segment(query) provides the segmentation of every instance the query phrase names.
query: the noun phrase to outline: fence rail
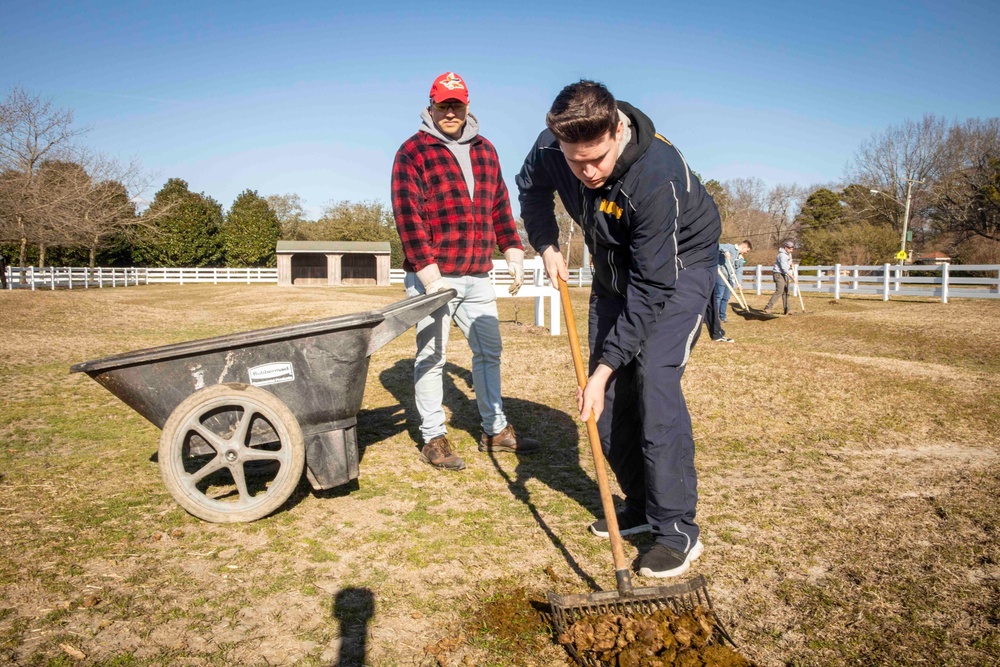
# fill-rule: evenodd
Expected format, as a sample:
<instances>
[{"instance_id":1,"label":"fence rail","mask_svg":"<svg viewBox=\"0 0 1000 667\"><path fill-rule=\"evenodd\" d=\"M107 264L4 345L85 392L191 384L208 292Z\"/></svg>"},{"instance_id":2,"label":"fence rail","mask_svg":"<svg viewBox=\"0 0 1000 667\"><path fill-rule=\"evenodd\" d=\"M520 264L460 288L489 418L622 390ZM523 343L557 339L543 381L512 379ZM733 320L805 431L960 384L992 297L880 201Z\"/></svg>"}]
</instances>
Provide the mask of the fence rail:
<instances>
[{"instance_id":1,"label":"fence rail","mask_svg":"<svg viewBox=\"0 0 1000 667\"><path fill-rule=\"evenodd\" d=\"M793 293L827 293L838 299L845 295L880 296L885 302L894 296L936 297L947 303L950 297L1000 299L1000 265L959 265L945 264L934 266L895 265L887 264L870 266L837 264L826 266L796 266ZM758 266L743 268L742 283L743 289L753 289L758 295L770 290L770 281L773 280L771 267Z\"/></svg>"},{"instance_id":2,"label":"fence rail","mask_svg":"<svg viewBox=\"0 0 1000 667\"><path fill-rule=\"evenodd\" d=\"M7 289L51 290L62 289L81 289L131 286L162 283L184 284L195 283L277 283L277 268L206 268L80 267L19 267L7 266L5 273Z\"/></svg>"},{"instance_id":3,"label":"fence rail","mask_svg":"<svg viewBox=\"0 0 1000 667\"><path fill-rule=\"evenodd\" d=\"M939 298L946 304L950 298L1000 298L1000 265L958 265L946 264L935 266L897 265L835 265L822 266L796 266L797 287L793 287L795 293L826 293L836 299L853 295L878 296L885 300L902 296ZM7 266L5 272L7 289L81 289L131 286L148 284L243 283L277 283L277 268L225 268L59 267ZM741 287L759 295L771 291L772 267L758 265L743 267ZM542 287L549 284L541 269L537 259L525 263L525 284ZM510 280L504 260L497 260L491 278L496 286L509 286ZM591 285L592 275L590 269L570 269L570 286ZM404 275L403 269L391 269L390 284L402 284Z\"/></svg>"}]
</instances>

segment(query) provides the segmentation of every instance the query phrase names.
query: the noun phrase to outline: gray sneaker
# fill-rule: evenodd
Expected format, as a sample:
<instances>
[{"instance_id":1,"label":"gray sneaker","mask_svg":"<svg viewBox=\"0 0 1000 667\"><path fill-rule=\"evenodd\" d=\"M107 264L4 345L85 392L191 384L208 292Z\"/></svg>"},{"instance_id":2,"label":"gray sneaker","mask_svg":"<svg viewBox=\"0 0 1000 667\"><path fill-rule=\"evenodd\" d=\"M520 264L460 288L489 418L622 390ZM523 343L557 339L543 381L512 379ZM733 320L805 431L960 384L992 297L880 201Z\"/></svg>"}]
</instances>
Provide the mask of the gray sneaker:
<instances>
[{"instance_id":1,"label":"gray sneaker","mask_svg":"<svg viewBox=\"0 0 1000 667\"><path fill-rule=\"evenodd\" d=\"M433 438L425 444L420 453L420 460L440 469L453 470L457 471L465 468L465 462L452 451L451 446L446 436L442 436L444 435Z\"/></svg>"}]
</instances>

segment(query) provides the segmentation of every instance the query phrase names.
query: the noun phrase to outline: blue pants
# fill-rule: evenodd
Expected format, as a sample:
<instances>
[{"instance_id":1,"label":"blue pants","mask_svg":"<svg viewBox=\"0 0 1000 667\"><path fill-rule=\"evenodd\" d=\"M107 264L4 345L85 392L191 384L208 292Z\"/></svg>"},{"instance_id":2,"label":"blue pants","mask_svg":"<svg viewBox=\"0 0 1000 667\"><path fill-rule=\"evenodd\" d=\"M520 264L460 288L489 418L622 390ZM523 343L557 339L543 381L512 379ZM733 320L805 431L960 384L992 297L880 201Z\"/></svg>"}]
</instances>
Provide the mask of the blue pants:
<instances>
[{"instance_id":1,"label":"blue pants","mask_svg":"<svg viewBox=\"0 0 1000 667\"><path fill-rule=\"evenodd\" d=\"M607 387L605 409L598 423L604 453L626 497L626 503L631 510L644 513L657 542L686 553L698 539L699 529L695 521L697 498L697 477L694 465L694 445L691 421L681 387L681 379L691 351L699 335L703 317L710 304L715 274L714 268L680 270L675 290L661 312L636 358L616 370ZM589 320L590 366L593 373L605 340L625 306L625 300L592 294Z\"/></svg>"},{"instance_id":2,"label":"blue pants","mask_svg":"<svg viewBox=\"0 0 1000 667\"><path fill-rule=\"evenodd\" d=\"M501 394L501 360L502 346L496 302L496 294L488 274L464 276L443 275L446 284L459 292L455 298L417 323L416 328L417 349L414 366L415 400L421 419L420 431L425 442L447 433L446 416L443 407L443 370L445 365L450 326L453 319L467 340L472 352L472 369L473 383L483 431L489 435L494 435L506 428L507 422L503 409ZM424 287L414 273L408 272L403 276L407 294L411 297L424 293Z\"/></svg>"},{"instance_id":3,"label":"blue pants","mask_svg":"<svg viewBox=\"0 0 1000 667\"><path fill-rule=\"evenodd\" d=\"M713 296L718 314L721 322L725 322L728 308L728 303L730 296L730 290L726 284L721 278L717 278Z\"/></svg>"}]
</instances>

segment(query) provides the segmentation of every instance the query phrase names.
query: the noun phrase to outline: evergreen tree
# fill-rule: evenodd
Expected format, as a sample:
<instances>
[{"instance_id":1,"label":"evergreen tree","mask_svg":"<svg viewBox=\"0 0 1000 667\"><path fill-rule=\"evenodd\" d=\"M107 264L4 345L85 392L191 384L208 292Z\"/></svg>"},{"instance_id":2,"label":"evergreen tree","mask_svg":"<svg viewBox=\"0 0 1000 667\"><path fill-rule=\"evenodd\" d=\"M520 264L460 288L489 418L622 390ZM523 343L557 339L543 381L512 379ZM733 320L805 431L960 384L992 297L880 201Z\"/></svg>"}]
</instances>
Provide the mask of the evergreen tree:
<instances>
[{"instance_id":1,"label":"evergreen tree","mask_svg":"<svg viewBox=\"0 0 1000 667\"><path fill-rule=\"evenodd\" d=\"M143 218L149 217L151 223L137 241L134 251L135 260L150 266L173 267L196 267L217 265L222 257L222 251L219 234L223 218L221 205L212 198L205 195L191 192L186 181L172 177L155 196L153 201Z\"/></svg>"},{"instance_id":2,"label":"evergreen tree","mask_svg":"<svg viewBox=\"0 0 1000 667\"><path fill-rule=\"evenodd\" d=\"M280 221L265 199L258 196L257 192L247 189L237 197L226 218L222 233L222 244L227 266L238 267L265 266L276 266L276 244L282 233Z\"/></svg>"},{"instance_id":3,"label":"evergreen tree","mask_svg":"<svg viewBox=\"0 0 1000 667\"><path fill-rule=\"evenodd\" d=\"M850 185L839 194L822 187L810 194L795 221L799 227L800 256L804 264L821 265L832 265L837 263L851 265L879 264L891 260L898 245L898 234L894 232L888 219L872 207L873 197L869 190L857 185Z\"/></svg>"}]
</instances>

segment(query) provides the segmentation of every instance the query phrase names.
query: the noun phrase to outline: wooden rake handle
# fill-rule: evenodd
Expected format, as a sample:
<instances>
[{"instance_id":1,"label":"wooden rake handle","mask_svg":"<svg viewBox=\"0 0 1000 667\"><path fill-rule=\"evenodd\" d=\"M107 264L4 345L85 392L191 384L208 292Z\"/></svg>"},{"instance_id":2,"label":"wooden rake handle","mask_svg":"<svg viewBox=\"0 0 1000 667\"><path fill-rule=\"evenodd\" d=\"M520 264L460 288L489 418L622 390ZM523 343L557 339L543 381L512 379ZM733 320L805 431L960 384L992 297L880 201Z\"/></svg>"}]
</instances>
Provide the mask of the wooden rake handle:
<instances>
[{"instance_id":1,"label":"wooden rake handle","mask_svg":"<svg viewBox=\"0 0 1000 667\"><path fill-rule=\"evenodd\" d=\"M627 594L632 592L629 570L625 559L621 537L609 484L604 457L596 422L592 412L587 421L588 435L594 462L604 515L607 523L619 594ZM583 389L586 385L588 378L583 361L567 283L557 276L561 304L564 312L573 360L579 388Z\"/></svg>"}]
</instances>

